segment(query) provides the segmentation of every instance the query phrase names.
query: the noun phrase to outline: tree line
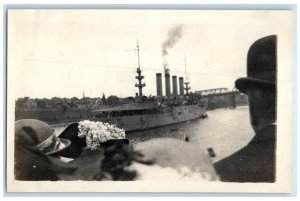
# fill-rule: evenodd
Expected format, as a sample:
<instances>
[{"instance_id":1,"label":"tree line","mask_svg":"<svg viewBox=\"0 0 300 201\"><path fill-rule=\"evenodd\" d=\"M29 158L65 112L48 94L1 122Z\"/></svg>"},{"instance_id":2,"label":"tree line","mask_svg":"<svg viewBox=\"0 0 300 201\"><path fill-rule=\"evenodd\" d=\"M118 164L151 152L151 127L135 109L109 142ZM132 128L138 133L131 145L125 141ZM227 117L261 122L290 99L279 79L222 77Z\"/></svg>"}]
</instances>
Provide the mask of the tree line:
<instances>
[{"instance_id":1,"label":"tree line","mask_svg":"<svg viewBox=\"0 0 300 201\"><path fill-rule=\"evenodd\" d=\"M116 96L112 95L107 98L106 99L105 94L103 94L102 97L98 97L94 98L87 97L77 98L78 97L66 98L54 97L49 99L47 98L34 98L26 97L18 98L15 102L16 111L17 110L65 110L63 111L78 109L84 109L95 108L107 105L113 105L121 103L123 100Z\"/></svg>"}]
</instances>

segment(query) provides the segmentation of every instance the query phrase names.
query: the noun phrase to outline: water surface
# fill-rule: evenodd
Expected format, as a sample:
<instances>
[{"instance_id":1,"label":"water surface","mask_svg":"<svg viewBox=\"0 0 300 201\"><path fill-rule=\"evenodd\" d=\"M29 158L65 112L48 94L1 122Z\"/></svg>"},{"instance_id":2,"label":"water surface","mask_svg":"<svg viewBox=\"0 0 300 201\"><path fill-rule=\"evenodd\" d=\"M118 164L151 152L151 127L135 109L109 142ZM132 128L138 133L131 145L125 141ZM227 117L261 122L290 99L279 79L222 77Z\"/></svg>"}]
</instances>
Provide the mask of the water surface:
<instances>
[{"instance_id":1,"label":"water surface","mask_svg":"<svg viewBox=\"0 0 300 201\"><path fill-rule=\"evenodd\" d=\"M154 138L168 138L166 137L182 139L185 134L189 139L189 143L195 143L199 145L204 152L207 152L207 148L212 147L217 156L212 160L215 161L230 155L243 147L251 140L254 135L254 132L251 127L250 123L248 107L238 107L235 109L219 109L211 111L207 111L208 117L204 119L199 119L188 122L142 131L126 134L127 138L129 138L133 145Z\"/></svg>"}]
</instances>

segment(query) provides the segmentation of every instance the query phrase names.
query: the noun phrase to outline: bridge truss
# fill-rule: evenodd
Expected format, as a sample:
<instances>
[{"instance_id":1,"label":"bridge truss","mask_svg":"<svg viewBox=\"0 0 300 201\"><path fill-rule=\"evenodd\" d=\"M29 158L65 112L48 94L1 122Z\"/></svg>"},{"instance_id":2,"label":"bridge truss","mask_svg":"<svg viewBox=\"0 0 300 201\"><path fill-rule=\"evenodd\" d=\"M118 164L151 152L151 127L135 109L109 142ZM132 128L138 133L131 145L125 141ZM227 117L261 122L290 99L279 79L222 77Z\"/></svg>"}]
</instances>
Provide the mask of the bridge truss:
<instances>
[{"instance_id":1,"label":"bridge truss","mask_svg":"<svg viewBox=\"0 0 300 201\"><path fill-rule=\"evenodd\" d=\"M201 95L201 97L213 97L217 96L232 95L238 94L242 93L236 88L232 88L234 89L230 90L227 88L215 88L213 89L209 89L205 90L195 91L196 94Z\"/></svg>"}]
</instances>

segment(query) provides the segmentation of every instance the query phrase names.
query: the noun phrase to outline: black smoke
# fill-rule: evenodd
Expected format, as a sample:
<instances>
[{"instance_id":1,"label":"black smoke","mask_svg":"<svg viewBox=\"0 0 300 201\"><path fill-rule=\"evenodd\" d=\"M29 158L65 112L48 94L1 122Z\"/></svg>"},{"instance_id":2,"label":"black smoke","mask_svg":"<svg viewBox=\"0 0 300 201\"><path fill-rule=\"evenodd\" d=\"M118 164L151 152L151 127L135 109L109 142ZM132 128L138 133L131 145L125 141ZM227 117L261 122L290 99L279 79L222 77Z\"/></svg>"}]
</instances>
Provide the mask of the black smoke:
<instances>
[{"instance_id":1,"label":"black smoke","mask_svg":"<svg viewBox=\"0 0 300 201\"><path fill-rule=\"evenodd\" d=\"M168 34L168 38L163 42L162 46L162 50L163 64L165 69L168 69L168 63L166 58L169 53L169 50L173 48L176 43L181 39L183 30L183 25L176 25L169 30Z\"/></svg>"}]
</instances>

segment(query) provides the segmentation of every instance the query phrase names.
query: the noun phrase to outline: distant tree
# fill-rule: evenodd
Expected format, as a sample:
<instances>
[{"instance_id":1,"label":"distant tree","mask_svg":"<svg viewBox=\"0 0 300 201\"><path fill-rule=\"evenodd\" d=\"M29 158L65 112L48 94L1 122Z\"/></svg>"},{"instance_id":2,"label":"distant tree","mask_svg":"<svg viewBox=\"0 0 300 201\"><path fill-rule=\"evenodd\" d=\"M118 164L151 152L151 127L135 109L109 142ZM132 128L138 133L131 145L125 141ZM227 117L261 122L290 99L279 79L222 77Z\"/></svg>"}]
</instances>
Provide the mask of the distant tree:
<instances>
[{"instance_id":1,"label":"distant tree","mask_svg":"<svg viewBox=\"0 0 300 201\"><path fill-rule=\"evenodd\" d=\"M64 111L66 111L70 109L70 104L69 106L68 99L67 98L63 98L62 100L61 98L61 104Z\"/></svg>"},{"instance_id":2,"label":"distant tree","mask_svg":"<svg viewBox=\"0 0 300 201\"><path fill-rule=\"evenodd\" d=\"M35 99L37 106L38 109L45 109L46 107L46 103L44 99Z\"/></svg>"},{"instance_id":3,"label":"distant tree","mask_svg":"<svg viewBox=\"0 0 300 201\"><path fill-rule=\"evenodd\" d=\"M107 102L104 92L101 99L101 100L103 104L106 104Z\"/></svg>"},{"instance_id":4,"label":"distant tree","mask_svg":"<svg viewBox=\"0 0 300 201\"><path fill-rule=\"evenodd\" d=\"M70 101L75 102L77 102L79 99L76 97L72 97L70 100Z\"/></svg>"},{"instance_id":5,"label":"distant tree","mask_svg":"<svg viewBox=\"0 0 300 201\"><path fill-rule=\"evenodd\" d=\"M53 109L54 108L54 104L53 103L50 99L44 98L42 99L45 104L45 107L49 109Z\"/></svg>"},{"instance_id":6,"label":"distant tree","mask_svg":"<svg viewBox=\"0 0 300 201\"><path fill-rule=\"evenodd\" d=\"M106 101L108 103L106 104L112 105L119 104L119 98L116 96L112 95L108 97Z\"/></svg>"},{"instance_id":7,"label":"distant tree","mask_svg":"<svg viewBox=\"0 0 300 201\"><path fill-rule=\"evenodd\" d=\"M129 103L134 101L134 98L132 97L127 97L123 98L123 100L124 103Z\"/></svg>"},{"instance_id":8,"label":"distant tree","mask_svg":"<svg viewBox=\"0 0 300 201\"><path fill-rule=\"evenodd\" d=\"M60 104L62 99L58 97L53 97L49 100L55 104Z\"/></svg>"},{"instance_id":9,"label":"distant tree","mask_svg":"<svg viewBox=\"0 0 300 201\"><path fill-rule=\"evenodd\" d=\"M16 108L22 108L25 103L30 99L29 97L26 97L22 98L18 98L16 101Z\"/></svg>"},{"instance_id":10,"label":"distant tree","mask_svg":"<svg viewBox=\"0 0 300 201\"><path fill-rule=\"evenodd\" d=\"M78 105L77 105L79 101L80 100L76 97L73 97L69 100L69 104L71 108L78 108Z\"/></svg>"},{"instance_id":11,"label":"distant tree","mask_svg":"<svg viewBox=\"0 0 300 201\"><path fill-rule=\"evenodd\" d=\"M53 106L53 108L58 109L63 109L63 102L62 104L63 100L61 98L57 97L54 97L50 99L50 101Z\"/></svg>"},{"instance_id":12,"label":"distant tree","mask_svg":"<svg viewBox=\"0 0 300 201\"><path fill-rule=\"evenodd\" d=\"M134 97L130 96L126 98L129 100L134 100Z\"/></svg>"}]
</instances>

